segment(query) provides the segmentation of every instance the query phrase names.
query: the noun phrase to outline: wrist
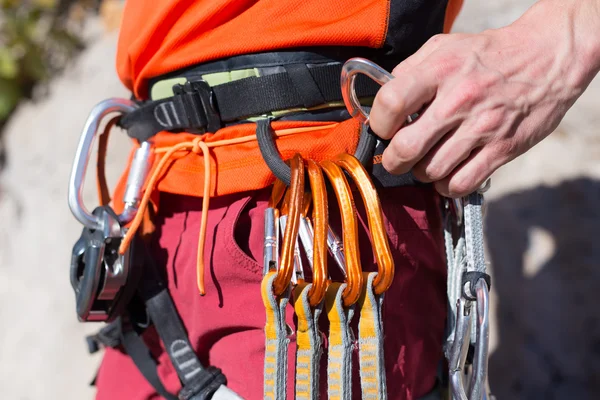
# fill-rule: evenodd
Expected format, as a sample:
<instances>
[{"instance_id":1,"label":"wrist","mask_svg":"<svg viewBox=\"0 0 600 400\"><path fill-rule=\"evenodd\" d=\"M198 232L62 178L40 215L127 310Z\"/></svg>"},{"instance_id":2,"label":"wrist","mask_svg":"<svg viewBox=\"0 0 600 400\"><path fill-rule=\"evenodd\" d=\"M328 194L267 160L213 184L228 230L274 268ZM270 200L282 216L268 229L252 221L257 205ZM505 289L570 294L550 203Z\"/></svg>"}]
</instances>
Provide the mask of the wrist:
<instances>
[{"instance_id":1,"label":"wrist","mask_svg":"<svg viewBox=\"0 0 600 400\"><path fill-rule=\"evenodd\" d=\"M588 67L589 73L595 75L600 71L600 0L587 0L581 2L580 14L579 35L583 49L582 51L584 60Z\"/></svg>"},{"instance_id":2,"label":"wrist","mask_svg":"<svg viewBox=\"0 0 600 400\"><path fill-rule=\"evenodd\" d=\"M544 40L551 44L551 48L557 60L562 59L566 62L564 69L568 76L567 78L575 88L585 88L600 70L600 0L541 0L533 6L519 19L512 25L521 26L526 26L540 36L538 40Z\"/></svg>"}]
</instances>

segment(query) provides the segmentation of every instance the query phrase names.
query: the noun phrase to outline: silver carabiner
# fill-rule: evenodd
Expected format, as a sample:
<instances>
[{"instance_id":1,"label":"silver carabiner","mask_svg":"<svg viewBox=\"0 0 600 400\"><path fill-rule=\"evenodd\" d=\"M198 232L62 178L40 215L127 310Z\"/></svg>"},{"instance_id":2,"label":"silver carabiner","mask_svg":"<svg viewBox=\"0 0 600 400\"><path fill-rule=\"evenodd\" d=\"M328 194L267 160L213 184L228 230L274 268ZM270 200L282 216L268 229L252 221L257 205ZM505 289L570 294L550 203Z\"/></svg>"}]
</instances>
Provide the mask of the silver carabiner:
<instances>
[{"instance_id":1,"label":"silver carabiner","mask_svg":"<svg viewBox=\"0 0 600 400\"><path fill-rule=\"evenodd\" d=\"M327 244L329 252L336 263L344 278L347 278L346 268L346 264L342 240L337 235L330 226L328 226L327 237ZM313 266L313 248L312 250L314 235L314 230L311 221L307 218L302 218L299 232L299 236L311 267Z\"/></svg>"},{"instance_id":2,"label":"silver carabiner","mask_svg":"<svg viewBox=\"0 0 600 400\"><path fill-rule=\"evenodd\" d=\"M364 124L369 124L369 115L362 108L355 91L355 82L358 74L363 74L369 77L381 85L383 85L394 79L394 76L375 63L366 59L357 57L358 58L352 58L345 62L342 68L341 77L341 84L342 96L347 109L352 117L356 118Z\"/></svg>"},{"instance_id":3,"label":"silver carabiner","mask_svg":"<svg viewBox=\"0 0 600 400\"><path fill-rule=\"evenodd\" d=\"M126 114L134 111L137 107L134 102L126 99L120 99L114 98L102 101L93 108L86 122L80 138L71 173L68 191L68 203L72 213L77 220L86 227L92 229L102 229L103 225L102 221L88 211L83 201L83 185L87 168L91 154L92 146L100 124L105 117L112 113Z\"/></svg>"},{"instance_id":4,"label":"silver carabiner","mask_svg":"<svg viewBox=\"0 0 600 400\"><path fill-rule=\"evenodd\" d=\"M468 392L465 388L464 377L465 373L464 369L470 338L472 313L471 306L472 302L463 298L459 299L457 303L457 318L454 337L449 356L449 370L451 391L453 400L481 400L488 397L487 388L488 355L489 347L489 290L485 279L481 279L475 284L477 329L476 336L475 351Z\"/></svg>"},{"instance_id":5,"label":"silver carabiner","mask_svg":"<svg viewBox=\"0 0 600 400\"><path fill-rule=\"evenodd\" d=\"M277 270L279 266L279 210L273 207L268 207L265 211L264 231L263 250L263 276L265 276L272 270Z\"/></svg>"},{"instance_id":6,"label":"silver carabiner","mask_svg":"<svg viewBox=\"0 0 600 400\"><path fill-rule=\"evenodd\" d=\"M152 165L154 153L153 153L150 142L144 141L135 152L130 168L125 192L123 197L124 207L123 212L118 216L119 222L123 225L131 221L137 213L139 204L142 196L142 189L149 171Z\"/></svg>"},{"instance_id":7,"label":"silver carabiner","mask_svg":"<svg viewBox=\"0 0 600 400\"><path fill-rule=\"evenodd\" d=\"M485 279L479 279L475 286L477 302L476 306L477 312L477 338L473 363L473 371L471 376L471 380L469 388L469 399L474 400L479 400L483 398L486 390L488 365L489 339L489 289Z\"/></svg>"},{"instance_id":8,"label":"silver carabiner","mask_svg":"<svg viewBox=\"0 0 600 400\"><path fill-rule=\"evenodd\" d=\"M448 359L449 363L449 369L450 387L453 400L469 400L464 385L464 369L470 341L471 323L471 302L462 298L457 301L457 317L453 341Z\"/></svg>"}]
</instances>

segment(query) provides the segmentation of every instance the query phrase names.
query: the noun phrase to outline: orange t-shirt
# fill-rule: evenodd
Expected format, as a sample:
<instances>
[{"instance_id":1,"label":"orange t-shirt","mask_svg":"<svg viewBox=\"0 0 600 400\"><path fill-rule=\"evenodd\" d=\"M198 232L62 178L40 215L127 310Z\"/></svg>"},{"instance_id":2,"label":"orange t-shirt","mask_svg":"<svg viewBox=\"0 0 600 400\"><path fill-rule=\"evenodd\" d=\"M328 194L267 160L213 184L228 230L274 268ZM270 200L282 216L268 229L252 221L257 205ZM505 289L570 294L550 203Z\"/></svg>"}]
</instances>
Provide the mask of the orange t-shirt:
<instances>
[{"instance_id":1,"label":"orange t-shirt","mask_svg":"<svg viewBox=\"0 0 600 400\"><path fill-rule=\"evenodd\" d=\"M382 59L400 61L417 50L430 36L448 30L462 5L462 0L288 0L197 0L193 1L165 0L150 2L143 0L127 0L120 33L117 61L117 70L122 81L138 98L147 99L147 79L193 65L236 55L282 49L315 47L342 46L377 50L371 58L376 62Z\"/></svg>"},{"instance_id":2,"label":"orange t-shirt","mask_svg":"<svg viewBox=\"0 0 600 400\"><path fill-rule=\"evenodd\" d=\"M120 33L117 60L119 78L141 100L148 99L148 80L197 64L244 54L299 48L312 51L346 48L352 56L364 56L389 69L417 50L433 35L449 30L462 4L462 0L178 0L164 0L152 2L145 0L127 0ZM199 137L208 144L234 141L238 144L211 147L211 179L205 181L203 155L193 151L179 154L169 163L168 172L158 181L157 190L184 195L203 196L205 185L209 185L211 197L243 191L260 189L272 183L274 178L264 162L254 136L254 124L241 124ZM272 127L282 133L303 132L277 138L277 147L284 160L298 152L307 158L322 161L343 152L353 154L356 148L361 128L356 119L339 123L315 122L274 122ZM180 142L194 140L198 135L181 133L176 135L161 133L152 138L155 148L164 150ZM126 172L119 186L117 199L125 186Z\"/></svg>"}]
</instances>

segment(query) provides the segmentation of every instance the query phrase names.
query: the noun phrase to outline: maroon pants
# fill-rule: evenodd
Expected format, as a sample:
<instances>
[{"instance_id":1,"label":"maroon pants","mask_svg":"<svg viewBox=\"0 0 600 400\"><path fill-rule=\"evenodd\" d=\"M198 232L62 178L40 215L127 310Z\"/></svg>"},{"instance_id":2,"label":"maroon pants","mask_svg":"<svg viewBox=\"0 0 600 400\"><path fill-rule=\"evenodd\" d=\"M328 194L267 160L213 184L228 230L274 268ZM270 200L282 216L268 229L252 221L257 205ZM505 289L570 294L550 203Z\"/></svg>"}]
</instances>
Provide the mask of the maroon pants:
<instances>
[{"instance_id":1,"label":"maroon pants","mask_svg":"<svg viewBox=\"0 0 600 400\"><path fill-rule=\"evenodd\" d=\"M160 266L164 266L171 295L187 330L193 347L204 365L213 365L222 369L227 378L229 387L246 399L263 399L264 326L265 314L260 292L262 270L263 216L270 190L219 197L211 200L206 241L206 296L200 297L196 285L196 255L202 199L168 194L161 194L154 251ZM446 311L446 276L438 197L430 186L393 188L379 191L396 270L393 284L385 296L383 315L385 339L384 346L389 399L416 399L425 394L434 386L437 366L442 356L442 342ZM129 357L118 350L107 348L97 379L97 400L133 400L160 398L138 371ZM158 359L160 376L166 388L174 394L181 388L177 375L153 330L147 330L144 337ZM376 270L360 196L355 192L360 224L360 247L363 270ZM295 341L291 338L288 398L293 398ZM341 234L335 198L330 199L330 223ZM353 379L356 398L360 398L358 365L355 361ZM326 370L324 364L321 373L321 398L326 398ZM294 327L292 307L288 307L288 323ZM336 267L330 259L330 271Z\"/></svg>"}]
</instances>

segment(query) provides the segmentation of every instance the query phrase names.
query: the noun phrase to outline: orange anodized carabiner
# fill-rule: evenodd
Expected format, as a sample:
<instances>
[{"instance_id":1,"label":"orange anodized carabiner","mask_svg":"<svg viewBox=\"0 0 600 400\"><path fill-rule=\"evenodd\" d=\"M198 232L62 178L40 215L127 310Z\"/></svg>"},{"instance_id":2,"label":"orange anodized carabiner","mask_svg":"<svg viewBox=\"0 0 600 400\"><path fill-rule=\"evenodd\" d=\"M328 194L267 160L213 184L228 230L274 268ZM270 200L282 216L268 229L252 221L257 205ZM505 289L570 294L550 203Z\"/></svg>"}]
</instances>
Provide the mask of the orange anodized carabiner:
<instances>
[{"instance_id":1,"label":"orange anodized carabiner","mask_svg":"<svg viewBox=\"0 0 600 400\"><path fill-rule=\"evenodd\" d=\"M360 262L360 257L358 239L358 228L357 219L350 187L341 168L332 161L326 160L320 164L332 185L334 189L339 206L342 219L343 241L344 251L346 262L347 286L342 295L344 306L348 307L356 303L360 296L363 282L362 268Z\"/></svg>"},{"instance_id":2,"label":"orange anodized carabiner","mask_svg":"<svg viewBox=\"0 0 600 400\"><path fill-rule=\"evenodd\" d=\"M276 296L282 295L289 286L294 272L294 252L300 224L300 216L303 209L304 181L304 164L300 154L295 154L290 163L292 173L291 178L291 183L286 195L285 201L288 207L288 216L284 234L278 274L273 283L273 291Z\"/></svg>"},{"instance_id":3,"label":"orange anodized carabiner","mask_svg":"<svg viewBox=\"0 0 600 400\"><path fill-rule=\"evenodd\" d=\"M367 172L364 167L354 156L347 154L340 154L333 161L351 176L358 188L363 200L365 206L373 249L377 261L378 269L378 276L373 280L374 292L379 295L383 293L391 286L394 276L395 271L393 258L391 254L387 233L384 227L381 205L375 188Z\"/></svg>"},{"instance_id":4,"label":"orange anodized carabiner","mask_svg":"<svg viewBox=\"0 0 600 400\"><path fill-rule=\"evenodd\" d=\"M324 298L328 283L327 254L328 253L327 240L328 217L327 196L324 178L322 170L316 162L312 160L307 160L307 169L312 195L314 232L313 239L313 281L308 293L308 298L310 305L314 307L318 305Z\"/></svg>"}]
</instances>

